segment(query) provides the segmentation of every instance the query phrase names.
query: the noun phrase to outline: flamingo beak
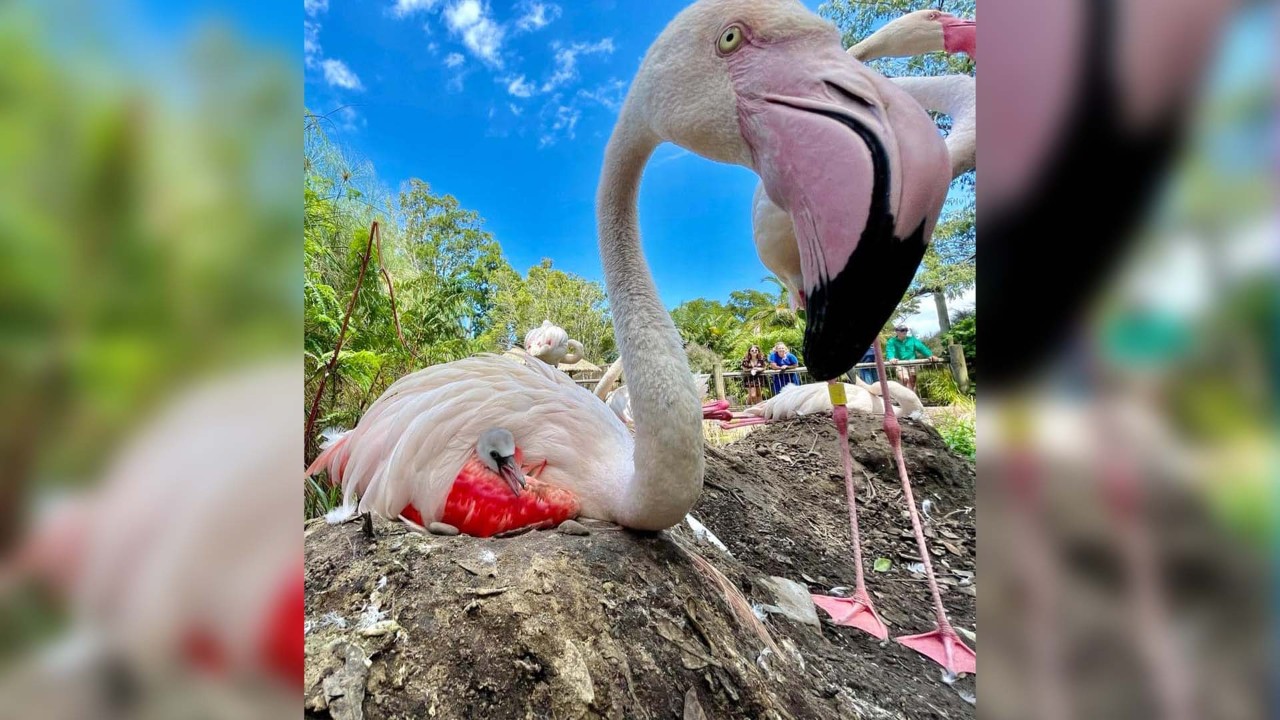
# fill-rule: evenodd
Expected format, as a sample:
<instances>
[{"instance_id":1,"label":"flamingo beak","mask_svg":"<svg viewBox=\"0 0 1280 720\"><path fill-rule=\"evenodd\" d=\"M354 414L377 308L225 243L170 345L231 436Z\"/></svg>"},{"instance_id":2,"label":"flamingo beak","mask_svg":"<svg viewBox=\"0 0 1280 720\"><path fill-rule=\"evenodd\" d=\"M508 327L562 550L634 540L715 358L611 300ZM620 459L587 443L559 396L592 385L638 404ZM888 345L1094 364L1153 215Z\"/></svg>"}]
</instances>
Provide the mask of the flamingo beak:
<instances>
[{"instance_id":1,"label":"flamingo beak","mask_svg":"<svg viewBox=\"0 0 1280 720\"><path fill-rule=\"evenodd\" d=\"M942 26L944 50L948 53L964 52L971 55L975 54L973 49L976 45L976 21L970 20L965 20L949 14L944 14L939 21Z\"/></svg>"},{"instance_id":2,"label":"flamingo beak","mask_svg":"<svg viewBox=\"0 0 1280 720\"><path fill-rule=\"evenodd\" d=\"M498 466L500 475L517 497L526 486L526 482L524 476L513 456L504 456L497 459Z\"/></svg>"},{"instance_id":3,"label":"flamingo beak","mask_svg":"<svg viewBox=\"0 0 1280 720\"><path fill-rule=\"evenodd\" d=\"M804 345L805 364L818 381L836 378L856 363L901 299L922 259L951 179L947 150L932 120L910 95L846 55L833 35L801 38L758 47L730 66L738 101L739 124L769 198L790 214L799 247L807 323Z\"/></svg>"}]
</instances>

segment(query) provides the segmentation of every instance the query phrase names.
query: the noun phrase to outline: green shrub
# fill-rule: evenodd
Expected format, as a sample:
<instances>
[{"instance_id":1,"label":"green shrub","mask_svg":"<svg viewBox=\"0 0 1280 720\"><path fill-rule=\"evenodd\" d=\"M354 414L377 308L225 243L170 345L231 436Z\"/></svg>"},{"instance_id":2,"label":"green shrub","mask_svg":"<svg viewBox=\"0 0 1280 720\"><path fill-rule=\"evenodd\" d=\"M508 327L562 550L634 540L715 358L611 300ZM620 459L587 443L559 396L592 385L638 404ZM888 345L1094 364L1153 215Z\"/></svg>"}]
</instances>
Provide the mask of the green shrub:
<instances>
[{"instance_id":1,"label":"green shrub","mask_svg":"<svg viewBox=\"0 0 1280 720\"><path fill-rule=\"evenodd\" d=\"M949 414L942 416L936 427L950 449L959 454L972 460L976 460L976 430L973 415L965 414Z\"/></svg>"}]
</instances>

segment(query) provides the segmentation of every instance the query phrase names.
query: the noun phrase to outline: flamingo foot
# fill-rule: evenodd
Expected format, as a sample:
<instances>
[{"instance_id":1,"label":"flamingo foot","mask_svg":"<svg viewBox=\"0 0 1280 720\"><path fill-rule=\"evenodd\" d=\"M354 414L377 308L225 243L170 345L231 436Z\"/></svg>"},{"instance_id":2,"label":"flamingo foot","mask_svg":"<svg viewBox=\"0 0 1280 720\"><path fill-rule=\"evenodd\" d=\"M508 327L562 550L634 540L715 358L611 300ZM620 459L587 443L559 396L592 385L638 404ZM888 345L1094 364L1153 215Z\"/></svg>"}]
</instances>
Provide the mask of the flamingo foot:
<instances>
[{"instance_id":1,"label":"flamingo foot","mask_svg":"<svg viewBox=\"0 0 1280 720\"><path fill-rule=\"evenodd\" d=\"M888 637L888 630L876 612L864 588L849 598L812 594L811 597L814 604L826 611L831 617L833 623L856 628L864 631L882 641Z\"/></svg>"},{"instance_id":2,"label":"flamingo foot","mask_svg":"<svg viewBox=\"0 0 1280 720\"><path fill-rule=\"evenodd\" d=\"M730 405L727 400L718 400L713 402L702 405L702 409L704 413L728 409Z\"/></svg>"},{"instance_id":3,"label":"flamingo foot","mask_svg":"<svg viewBox=\"0 0 1280 720\"><path fill-rule=\"evenodd\" d=\"M927 633L896 638L895 641L927 657L954 674L963 673L976 674L976 653L964 644L952 628L948 626Z\"/></svg>"}]
</instances>

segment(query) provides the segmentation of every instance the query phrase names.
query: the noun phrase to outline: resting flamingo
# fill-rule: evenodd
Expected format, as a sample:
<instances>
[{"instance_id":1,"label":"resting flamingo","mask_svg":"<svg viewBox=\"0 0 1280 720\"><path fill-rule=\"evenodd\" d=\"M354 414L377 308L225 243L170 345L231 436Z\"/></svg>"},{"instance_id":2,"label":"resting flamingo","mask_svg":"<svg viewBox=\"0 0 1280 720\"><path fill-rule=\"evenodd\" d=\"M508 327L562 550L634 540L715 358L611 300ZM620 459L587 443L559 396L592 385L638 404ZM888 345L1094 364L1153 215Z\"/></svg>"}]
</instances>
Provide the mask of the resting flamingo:
<instances>
[{"instance_id":1,"label":"resting flamingo","mask_svg":"<svg viewBox=\"0 0 1280 720\"><path fill-rule=\"evenodd\" d=\"M864 302L844 316L846 344L833 357L814 352L822 344L810 342L813 335L829 331L836 321L814 312L815 293L823 290L808 280L814 259L806 253L807 235L812 232L807 218L779 207L786 199L763 181L757 188L753 203L753 236L761 261L788 286L792 304L808 309L805 350L807 364L818 379L828 379L829 402L844 466L856 568L853 596L846 598L814 595L814 601L830 613L835 623L856 627L882 639L889 635L866 590L861 557L848 433L845 385L833 380L855 363L854 353L872 343L880 327L891 314L913 278L933 229L892 244L861 243L842 277L848 288L857 288ZM950 114L954 124L946 142L950 168L937 179L944 183L972 168L976 162L976 128L975 87L973 77L959 75L927 78L897 78L890 80L925 108ZM973 25L937 11L920 11L894 21L847 52L858 61L935 49L975 53ZM884 428L893 451L933 600L938 628L930 633L897 639L953 671L974 671L977 657L958 638L948 621L936 583L901 452L900 429L891 407L884 415ZM892 397L878 340L874 345L883 396Z\"/></svg>"},{"instance_id":2,"label":"resting flamingo","mask_svg":"<svg viewBox=\"0 0 1280 720\"><path fill-rule=\"evenodd\" d=\"M599 243L621 356L628 369L635 437L600 399L551 370L497 356L472 358L421 370L391 385L354 428L318 458L309 471L324 467L360 497L359 507L395 519L411 507L424 522L443 518L464 465L473 458L480 435L496 427L509 431L525 462L546 464L537 482L566 492L577 505L577 513L640 529L660 530L680 522L701 493L703 466L700 402L677 331L659 297L641 251L637 213L638 184L650 155L665 140L709 158L750 167L807 222L806 245L814 287L810 317L819 319L809 338L812 355L839 358L846 343L842 329L819 320L842 315L856 295L841 275L855 253L891 252L906 236L918 244L931 233L946 192L947 153L929 117L895 85L846 58L834 28L792 0L700 0L680 13L653 44L632 84L607 148L597 199ZM518 492L488 466L482 476L487 498L504 497L507 506L486 505L481 530L495 532L510 525L511 507L535 503L540 496L526 487ZM478 511L477 497L460 498Z\"/></svg>"},{"instance_id":3,"label":"resting flamingo","mask_svg":"<svg viewBox=\"0 0 1280 720\"><path fill-rule=\"evenodd\" d=\"M618 360L609 367L598 381L594 392L615 414L620 420L629 425L635 422L631 407L629 386L624 384L616 388L613 387L622 375L623 367L622 361ZM726 420L732 417L728 410L729 405L728 401L719 400L702 404L703 420ZM705 397L708 393L709 376L702 374L694 374L699 397Z\"/></svg>"},{"instance_id":4,"label":"resting flamingo","mask_svg":"<svg viewBox=\"0 0 1280 720\"><path fill-rule=\"evenodd\" d=\"M548 320L544 320L540 326L529 331L525 337L525 350L531 355L554 367L562 362L575 363L582 359L585 352L582 344L577 340L571 339L566 331Z\"/></svg>"},{"instance_id":5,"label":"resting flamingo","mask_svg":"<svg viewBox=\"0 0 1280 720\"><path fill-rule=\"evenodd\" d=\"M786 386L776 395L741 412L732 413L732 419L720 423L723 430L820 414L831 414L834 408L828 384L811 384ZM860 383L856 384L844 383L845 405L850 411L868 414L883 414L884 410L879 388ZM895 413L899 412L907 418L920 419L924 417L924 408L918 397L909 388L899 385L901 390L890 389L892 400L899 408Z\"/></svg>"}]
</instances>

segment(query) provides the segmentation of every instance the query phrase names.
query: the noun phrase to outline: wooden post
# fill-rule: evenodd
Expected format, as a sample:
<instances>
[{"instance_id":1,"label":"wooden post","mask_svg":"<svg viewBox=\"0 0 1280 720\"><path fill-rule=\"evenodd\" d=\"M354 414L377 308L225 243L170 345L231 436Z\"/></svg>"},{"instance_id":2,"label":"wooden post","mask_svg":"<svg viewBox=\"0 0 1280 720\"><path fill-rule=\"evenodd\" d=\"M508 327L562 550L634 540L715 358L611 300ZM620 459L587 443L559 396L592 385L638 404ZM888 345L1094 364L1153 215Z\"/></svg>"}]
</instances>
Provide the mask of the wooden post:
<instances>
[{"instance_id":1,"label":"wooden post","mask_svg":"<svg viewBox=\"0 0 1280 720\"><path fill-rule=\"evenodd\" d=\"M714 362L713 367L713 371L715 390L718 400L723 401L726 399L726 392L723 374L723 368L722 361L717 358Z\"/></svg>"},{"instance_id":2,"label":"wooden post","mask_svg":"<svg viewBox=\"0 0 1280 720\"><path fill-rule=\"evenodd\" d=\"M950 362L951 370L956 383L961 392L968 393L970 384L968 375L966 362L964 357L963 348L960 344L953 343L949 346Z\"/></svg>"}]
</instances>

